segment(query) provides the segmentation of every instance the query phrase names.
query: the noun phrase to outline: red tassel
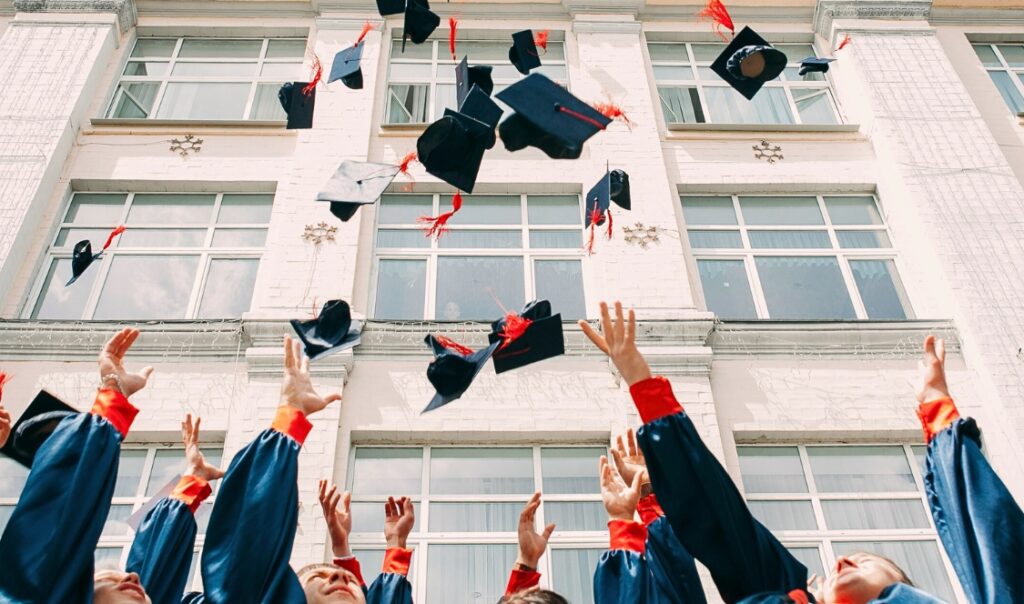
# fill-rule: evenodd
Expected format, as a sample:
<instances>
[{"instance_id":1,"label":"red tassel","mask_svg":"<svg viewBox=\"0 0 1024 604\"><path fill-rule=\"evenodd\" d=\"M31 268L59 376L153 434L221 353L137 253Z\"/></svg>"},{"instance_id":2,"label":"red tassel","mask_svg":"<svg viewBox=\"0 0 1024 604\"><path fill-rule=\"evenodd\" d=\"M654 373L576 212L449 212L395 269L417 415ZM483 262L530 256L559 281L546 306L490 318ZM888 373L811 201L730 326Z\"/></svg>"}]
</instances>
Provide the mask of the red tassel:
<instances>
[{"instance_id":1,"label":"red tassel","mask_svg":"<svg viewBox=\"0 0 1024 604\"><path fill-rule=\"evenodd\" d=\"M399 165L399 171L400 173L408 175L409 166L413 162L418 160L417 151L412 151L407 154L402 160Z\"/></svg>"},{"instance_id":2,"label":"red tassel","mask_svg":"<svg viewBox=\"0 0 1024 604\"><path fill-rule=\"evenodd\" d=\"M449 17L449 24L450 31L449 36L449 48L453 61L456 60L456 41L458 20L454 17Z\"/></svg>"},{"instance_id":3,"label":"red tassel","mask_svg":"<svg viewBox=\"0 0 1024 604\"><path fill-rule=\"evenodd\" d=\"M558 105L558 110L580 120L591 124L601 130L605 130L606 126L598 121L590 117L560 105Z\"/></svg>"},{"instance_id":4,"label":"red tassel","mask_svg":"<svg viewBox=\"0 0 1024 604\"><path fill-rule=\"evenodd\" d=\"M363 27L359 36L353 46L355 46L362 42L367 34L374 29L373 25L370 21L366 21Z\"/></svg>"},{"instance_id":5,"label":"red tassel","mask_svg":"<svg viewBox=\"0 0 1024 604\"><path fill-rule=\"evenodd\" d=\"M435 334L434 337L437 342L447 349L451 350L459 354L466 356L473 354L473 350L444 336L439 334Z\"/></svg>"},{"instance_id":6,"label":"red tassel","mask_svg":"<svg viewBox=\"0 0 1024 604\"><path fill-rule=\"evenodd\" d=\"M621 108L613 103L601 103L599 102L592 105L594 109L606 117L613 120L618 119L624 122L627 126L631 128L633 124L629 119Z\"/></svg>"},{"instance_id":7,"label":"red tassel","mask_svg":"<svg viewBox=\"0 0 1024 604\"><path fill-rule=\"evenodd\" d=\"M314 52L312 65L313 75L310 82L301 90L302 94L306 96L310 96L322 77L323 67L318 57Z\"/></svg>"},{"instance_id":8,"label":"red tassel","mask_svg":"<svg viewBox=\"0 0 1024 604\"><path fill-rule=\"evenodd\" d=\"M727 43L729 40L722 31L723 26L735 35L735 27L730 15L721 0L709 0L705 8L698 13L698 18L710 18L714 23L713 28L716 34Z\"/></svg>"},{"instance_id":9,"label":"red tassel","mask_svg":"<svg viewBox=\"0 0 1024 604\"><path fill-rule=\"evenodd\" d=\"M102 250L106 250L112 243L114 238L122 233L126 230L126 226L121 225L112 230L103 246Z\"/></svg>"},{"instance_id":10,"label":"red tassel","mask_svg":"<svg viewBox=\"0 0 1024 604\"><path fill-rule=\"evenodd\" d=\"M419 217L416 221L424 224L423 229L427 237L435 237L440 238L448 229L446 225L450 218L462 208L462 199L461 194L458 190L453 197L452 202L453 210L443 213L436 217L424 216Z\"/></svg>"},{"instance_id":11,"label":"red tassel","mask_svg":"<svg viewBox=\"0 0 1024 604\"><path fill-rule=\"evenodd\" d=\"M595 226L597 224L592 222L589 228L589 234L588 241L584 249L588 255L592 255L593 253L594 242Z\"/></svg>"},{"instance_id":12,"label":"red tassel","mask_svg":"<svg viewBox=\"0 0 1024 604\"><path fill-rule=\"evenodd\" d=\"M4 372L0 372L0 400L2 400L3 392L3 388L9 379L9 376Z\"/></svg>"},{"instance_id":13,"label":"red tassel","mask_svg":"<svg viewBox=\"0 0 1024 604\"><path fill-rule=\"evenodd\" d=\"M505 324L502 330L498 334L502 339L502 343L497 350L501 350L524 334L528 327L532 324L532 320L525 318L514 312L510 312L505 315Z\"/></svg>"},{"instance_id":14,"label":"red tassel","mask_svg":"<svg viewBox=\"0 0 1024 604\"><path fill-rule=\"evenodd\" d=\"M535 34L534 41L536 46L544 50L546 55L547 50L547 46L550 33L549 30L543 30Z\"/></svg>"},{"instance_id":15,"label":"red tassel","mask_svg":"<svg viewBox=\"0 0 1024 604\"><path fill-rule=\"evenodd\" d=\"M590 225L589 230L590 230L588 242L585 248L588 255L593 254L594 240L595 236L596 224L600 221L602 214L599 208L599 204L595 201L593 210L591 210L590 217Z\"/></svg>"},{"instance_id":16,"label":"red tassel","mask_svg":"<svg viewBox=\"0 0 1024 604\"><path fill-rule=\"evenodd\" d=\"M842 50L845 47L852 41L850 34L846 32L843 39L837 47L836 51Z\"/></svg>"},{"instance_id":17,"label":"red tassel","mask_svg":"<svg viewBox=\"0 0 1024 604\"><path fill-rule=\"evenodd\" d=\"M612 213L610 208L606 213L607 221L607 228L606 235L607 239L611 240L613 236L613 226Z\"/></svg>"}]
</instances>

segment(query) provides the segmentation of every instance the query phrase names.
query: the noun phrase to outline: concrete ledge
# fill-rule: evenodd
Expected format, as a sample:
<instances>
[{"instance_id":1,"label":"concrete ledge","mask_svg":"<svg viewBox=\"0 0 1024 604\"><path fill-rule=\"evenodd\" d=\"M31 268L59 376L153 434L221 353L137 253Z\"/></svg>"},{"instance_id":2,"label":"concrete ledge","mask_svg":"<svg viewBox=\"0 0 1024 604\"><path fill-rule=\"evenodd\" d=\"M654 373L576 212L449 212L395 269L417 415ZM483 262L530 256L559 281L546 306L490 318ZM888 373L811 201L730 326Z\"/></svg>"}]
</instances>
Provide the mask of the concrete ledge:
<instances>
[{"instance_id":1,"label":"concrete ledge","mask_svg":"<svg viewBox=\"0 0 1024 604\"><path fill-rule=\"evenodd\" d=\"M825 125L803 124L769 124L763 125L741 124L671 123L667 125L670 132L747 132L759 135L770 135L776 133L796 132L805 133L819 133L826 135L837 133L848 133L859 132L860 128L859 124L843 124Z\"/></svg>"},{"instance_id":2,"label":"concrete ledge","mask_svg":"<svg viewBox=\"0 0 1024 604\"><path fill-rule=\"evenodd\" d=\"M182 129L188 129L192 131L204 131L210 128L246 128L266 130L285 130L287 124L286 120L189 120L167 119L115 118L104 118L94 117L89 120L93 126L108 126L129 128L133 131L137 131L142 128L151 127L159 128L174 127L176 132Z\"/></svg>"}]
</instances>

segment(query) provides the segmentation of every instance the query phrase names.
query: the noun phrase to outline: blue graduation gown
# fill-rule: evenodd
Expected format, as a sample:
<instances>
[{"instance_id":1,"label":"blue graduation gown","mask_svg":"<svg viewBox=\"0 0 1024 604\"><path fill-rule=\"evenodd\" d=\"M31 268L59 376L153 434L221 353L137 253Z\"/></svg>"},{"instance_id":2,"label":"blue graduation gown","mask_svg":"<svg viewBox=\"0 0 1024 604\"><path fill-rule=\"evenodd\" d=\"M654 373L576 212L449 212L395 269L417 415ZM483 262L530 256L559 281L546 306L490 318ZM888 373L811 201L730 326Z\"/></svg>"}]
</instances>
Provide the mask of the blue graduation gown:
<instances>
[{"instance_id":1,"label":"blue graduation gown","mask_svg":"<svg viewBox=\"0 0 1024 604\"><path fill-rule=\"evenodd\" d=\"M877 599L872 600L869 604L948 604L930 595L906 584L895 584L885 588ZM793 604L797 601L787 594L781 593L762 593L743 599L739 604Z\"/></svg>"},{"instance_id":2,"label":"blue graduation gown","mask_svg":"<svg viewBox=\"0 0 1024 604\"><path fill-rule=\"evenodd\" d=\"M660 516L648 525L648 536L645 553L649 569L652 577L651 592L648 602L674 604L706 604L706 599L694 559L678 540L665 516Z\"/></svg>"},{"instance_id":3,"label":"blue graduation gown","mask_svg":"<svg viewBox=\"0 0 1024 604\"><path fill-rule=\"evenodd\" d=\"M355 556L343 559L335 558L334 564L354 574L360 582L368 604L412 604L412 587L407 578L412 551L396 547L387 549L381 571L370 586L366 586L363 580L359 563Z\"/></svg>"},{"instance_id":4,"label":"blue graduation gown","mask_svg":"<svg viewBox=\"0 0 1024 604\"><path fill-rule=\"evenodd\" d=\"M100 390L93 412L72 415L62 420L36 453L28 479L0 542L0 601L13 604L70 603L91 603L93 598L94 551L107 517L116 480L121 441L137 412L123 395L107 390Z\"/></svg>"},{"instance_id":5,"label":"blue graduation gown","mask_svg":"<svg viewBox=\"0 0 1024 604\"><path fill-rule=\"evenodd\" d=\"M653 579L644 552L648 535L646 527L642 523L622 520L612 520L608 523L610 535L610 549L602 555L594 572L593 587L595 604L641 604L660 601L649 599L653 591Z\"/></svg>"}]
</instances>

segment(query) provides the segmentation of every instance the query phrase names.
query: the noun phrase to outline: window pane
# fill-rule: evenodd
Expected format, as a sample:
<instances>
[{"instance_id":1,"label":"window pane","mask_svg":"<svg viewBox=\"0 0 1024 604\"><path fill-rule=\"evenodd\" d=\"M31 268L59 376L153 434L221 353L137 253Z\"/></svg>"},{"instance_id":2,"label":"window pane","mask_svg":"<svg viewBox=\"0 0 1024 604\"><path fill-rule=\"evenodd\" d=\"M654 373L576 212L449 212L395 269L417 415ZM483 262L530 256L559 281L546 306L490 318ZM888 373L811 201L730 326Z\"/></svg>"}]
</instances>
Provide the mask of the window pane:
<instances>
[{"instance_id":1,"label":"window pane","mask_svg":"<svg viewBox=\"0 0 1024 604\"><path fill-rule=\"evenodd\" d=\"M787 550L799 561L807 567L809 574L816 574L820 577L824 577L825 574L820 551L817 547L787 547Z\"/></svg>"},{"instance_id":2,"label":"window pane","mask_svg":"<svg viewBox=\"0 0 1024 604\"><path fill-rule=\"evenodd\" d=\"M542 448L541 453L543 492L550 494L581 494L600 493L600 484L596 469L600 456L608 454L605 447L596 448Z\"/></svg>"},{"instance_id":3,"label":"window pane","mask_svg":"<svg viewBox=\"0 0 1024 604\"><path fill-rule=\"evenodd\" d=\"M176 39L166 39L140 38L136 42L131 54L131 58L169 58L173 52L177 41Z\"/></svg>"},{"instance_id":4,"label":"window pane","mask_svg":"<svg viewBox=\"0 0 1024 604\"><path fill-rule=\"evenodd\" d=\"M664 117L667 123L703 123L707 121L700 103L698 89L694 86L658 86L658 92Z\"/></svg>"},{"instance_id":5,"label":"window pane","mask_svg":"<svg viewBox=\"0 0 1024 604\"><path fill-rule=\"evenodd\" d=\"M243 40L209 39L196 38L198 39L184 39L178 57L180 58L259 58L262 46L262 40Z\"/></svg>"},{"instance_id":6,"label":"window pane","mask_svg":"<svg viewBox=\"0 0 1024 604\"><path fill-rule=\"evenodd\" d=\"M902 320L907 318L906 309L909 305L897 274L895 265L892 260L850 260L850 266L869 319L887 319Z\"/></svg>"},{"instance_id":7,"label":"window pane","mask_svg":"<svg viewBox=\"0 0 1024 604\"><path fill-rule=\"evenodd\" d=\"M731 197L683 197L681 201L683 208L685 221L689 225L736 225L737 221Z\"/></svg>"},{"instance_id":8,"label":"window pane","mask_svg":"<svg viewBox=\"0 0 1024 604\"><path fill-rule=\"evenodd\" d=\"M582 263L578 260L537 260L534 264L535 290L537 299L546 299L550 301L554 312L562 315L563 320L586 319L586 310L583 286Z\"/></svg>"},{"instance_id":9,"label":"window pane","mask_svg":"<svg viewBox=\"0 0 1024 604\"><path fill-rule=\"evenodd\" d=\"M519 503L435 503L430 504L429 530L439 532L516 532L519 515L523 505Z\"/></svg>"},{"instance_id":10,"label":"window pane","mask_svg":"<svg viewBox=\"0 0 1024 604\"><path fill-rule=\"evenodd\" d=\"M799 73L801 67L796 66L792 67L788 67L783 71L784 79L790 82L818 82L825 81L826 78L824 73L818 72L806 72L801 76ZM799 90L794 91L799 93Z\"/></svg>"},{"instance_id":11,"label":"window pane","mask_svg":"<svg viewBox=\"0 0 1024 604\"><path fill-rule=\"evenodd\" d=\"M256 120L286 120L287 116L279 100L278 95L281 85L277 83L269 84L258 84L250 113L249 119Z\"/></svg>"},{"instance_id":12,"label":"window pane","mask_svg":"<svg viewBox=\"0 0 1024 604\"><path fill-rule=\"evenodd\" d=\"M805 44L777 44L772 45L787 55L788 61L790 63L798 62L805 57L818 56L811 43Z\"/></svg>"},{"instance_id":13,"label":"window pane","mask_svg":"<svg viewBox=\"0 0 1024 604\"><path fill-rule=\"evenodd\" d=\"M392 124L425 123L427 113L429 86L417 84L390 84L388 90L388 105L386 123Z\"/></svg>"},{"instance_id":14,"label":"window pane","mask_svg":"<svg viewBox=\"0 0 1024 604\"><path fill-rule=\"evenodd\" d=\"M477 63L489 61L508 61L509 44L504 42L488 41L464 41L459 39L457 48L459 57L466 55L472 57L473 61ZM441 54L441 59L444 60L450 57ZM542 59L548 57L541 51L541 55Z\"/></svg>"},{"instance_id":15,"label":"window pane","mask_svg":"<svg viewBox=\"0 0 1024 604\"><path fill-rule=\"evenodd\" d=\"M200 506L196 512L195 517L198 534L205 534L209 525L210 516L213 508L213 501L204 501Z\"/></svg>"},{"instance_id":16,"label":"window pane","mask_svg":"<svg viewBox=\"0 0 1024 604\"><path fill-rule=\"evenodd\" d=\"M65 222L83 224L112 225L120 221L126 196L122 194L110 194L76 193L72 199L65 217Z\"/></svg>"},{"instance_id":17,"label":"window pane","mask_svg":"<svg viewBox=\"0 0 1024 604\"><path fill-rule=\"evenodd\" d=\"M206 62L199 63L177 62L172 72L172 76L202 76L253 77L256 72L257 62L228 62L224 63Z\"/></svg>"},{"instance_id":18,"label":"window pane","mask_svg":"<svg viewBox=\"0 0 1024 604\"><path fill-rule=\"evenodd\" d=\"M100 270L100 266L91 266L72 286L65 286L71 275L71 261L68 257L63 259L55 259L51 262L45 282L32 314L33 318L44 319L67 320L81 319L96 277Z\"/></svg>"},{"instance_id":19,"label":"window pane","mask_svg":"<svg viewBox=\"0 0 1024 604\"><path fill-rule=\"evenodd\" d=\"M691 80L695 79L692 68L687 65L652 65L652 70L656 81L663 82L678 80ZM675 90L683 91L692 90L696 90L692 87L681 87L677 88L659 87L659 93L664 89L666 93Z\"/></svg>"},{"instance_id":20,"label":"window pane","mask_svg":"<svg viewBox=\"0 0 1024 604\"><path fill-rule=\"evenodd\" d=\"M770 317L774 319L796 319L851 320L857 318L835 257L756 257L755 262Z\"/></svg>"},{"instance_id":21,"label":"window pane","mask_svg":"<svg viewBox=\"0 0 1024 604\"><path fill-rule=\"evenodd\" d=\"M444 110L448 108L453 110L457 110L457 99L456 86L453 84L437 84L435 87L435 100L433 108L432 120L440 119L444 114Z\"/></svg>"},{"instance_id":22,"label":"window pane","mask_svg":"<svg viewBox=\"0 0 1024 604\"><path fill-rule=\"evenodd\" d=\"M367 585L371 585L380 573L383 563L385 553L385 549L353 549L352 551L360 563L361 571L362 576ZM409 579L412 580L412 568L411 566Z\"/></svg>"},{"instance_id":23,"label":"window pane","mask_svg":"<svg viewBox=\"0 0 1024 604\"><path fill-rule=\"evenodd\" d=\"M380 501L373 502L352 502L350 509L353 520L353 532L377 535L382 535L385 517L384 510L384 502ZM423 515L420 501L414 502L416 515L414 521L412 532L416 533L420 531L420 519ZM418 483L415 490L419 491Z\"/></svg>"},{"instance_id":24,"label":"window pane","mask_svg":"<svg viewBox=\"0 0 1024 604\"><path fill-rule=\"evenodd\" d=\"M808 248L812 249L831 248L832 244L826 231L758 231L750 230L749 235L751 247L756 248L774 248L797 249Z\"/></svg>"},{"instance_id":25,"label":"window pane","mask_svg":"<svg viewBox=\"0 0 1024 604\"><path fill-rule=\"evenodd\" d=\"M266 224L270 221L273 198L272 194L232 194L223 196L217 220L218 224Z\"/></svg>"},{"instance_id":26,"label":"window pane","mask_svg":"<svg viewBox=\"0 0 1024 604\"><path fill-rule=\"evenodd\" d=\"M748 506L752 514L769 529L774 531L797 530L813 530L818 528L814 515L811 501L749 501Z\"/></svg>"},{"instance_id":27,"label":"window pane","mask_svg":"<svg viewBox=\"0 0 1024 604\"><path fill-rule=\"evenodd\" d=\"M414 44L406 44L403 53L403 44L401 40L392 40L391 53L392 61L403 59L432 59L433 41L429 41L423 44L418 45Z\"/></svg>"},{"instance_id":28,"label":"window pane","mask_svg":"<svg viewBox=\"0 0 1024 604\"><path fill-rule=\"evenodd\" d=\"M377 287L375 300L374 317L378 319L422 319L424 315L424 301L426 282L426 260L385 260L381 259L378 265Z\"/></svg>"},{"instance_id":29,"label":"window pane","mask_svg":"<svg viewBox=\"0 0 1024 604\"><path fill-rule=\"evenodd\" d=\"M975 44L973 47L978 57L986 67L1000 67L1001 64L991 46L987 44Z\"/></svg>"},{"instance_id":30,"label":"window pane","mask_svg":"<svg viewBox=\"0 0 1024 604\"><path fill-rule=\"evenodd\" d=\"M83 240L95 241L100 246L105 240L110 231L106 229L66 228L61 228L58 232L54 245L56 247L63 247L71 249L79 242ZM116 239L113 245L119 246L124 235Z\"/></svg>"},{"instance_id":31,"label":"window pane","mask_svg":"<svg viewBox=\"0 0 1024 604\"><path fill-rule=\"evenodd\" d=\"M218 258L211 259L202 300L198 314L198 318L239 318L249 310L260 260L254 258L246 259Z\"/></svg>"},{"instance_id":32,"label":"window pane","mask_svg":"<svg viewBox=\"0 0 1024 604\"><path fill-rule=\"evenodd\" d=\"M540 67L533 70L533 73L540 73L562 85L567 87L567 70L565 65L553 65L549 63L543 63ZM511 69L514 67L510 65L506 66L500 64L496 70L500 75L503 70L509 70L511 76Z\"/></svg>"},{"instance_id":33,"label":"window pane","mask_svg":"<svg viewBox=\"0 0 1024 604\"><path fill-rule=\"evenodd\" d=\"M530 225L581 225L580 208L579 196L550 196L530 195L527 199L528 221Z\"/></svg>"},{"instance_id":34,"label":"window pane","mask_svg":"<svg viewBox=\"0 0 1024 604\"><path fill-rule=\"evenodd\" d=\"M29 470L20 464L5 456L0 458L0 497L5 498L18 498L26 482Z\"/></svg>"},{"instance_id":35,"label":"window pane","mask_svg":"<svg viewBox=\"0 0 1024 604\"><path fill-rule=\"evenodd\" d=\"M756 319L757 316L743 261L739 260L698 260L698 269L707 308L723 319Z\"/></svg>"},{"instance_id":36,"label":"window pane","mask_svg":"<svg viewBox=\"0 0 1024 604\"><path fill-rule=\"evenodd\" d=\"M907 541L901 542L883 541L863 541L859 542L835 542L834 547L836 555L845 555L860 551L864 551L881 555L891 559L904 570L919 588L947 602L956 602L951 586L948 575L943 564L935 541Z\"/></svg>"},{"instance_id":37,"label":"window pane","mask_svg":"<svg viewBox=\"0 0 1024 604\"><path fill-rule=\"evenodd\" d=\"M837 231L837 237L841 248L857 249L860 248L888 248L892 246L891 241L885 231Z\"/></svg>"},{"instance_id":38,"label":"window pane","mask_svg":"<svg viewBox=\"0 0 1024 604\"><path fill-rule=\"evenodd\" d=\"M557 529L561 531L603 531L607 529L608 516L602 502L595 501L591 502L545 502L545 523L557 523Z\"/></svg>"},{"instance_id":39,"label":"window pane","mask_svg":"<svg viewBox=\"0 0 1024 604\"><path fill-rule=\"evenodd\" d=\"M652 61L670 61L682 63L689 63L688 55L685 44L679 43L649 43L648 50Z\"/></svg>"},{"instance_id":40,"label":"window pane","mask_svg":"<svg viewBox=\"0 0 1024 604\"><path fill-rule=\"evenodd\" d=\"M123 547L119 546L115 547L97 547L94 552L94 566L96 571L103 570L119 570L121 567L120 563Z\"/></svg>"},{"instance_id":41,"label":"window pane","mask_svg":"<svg viewBox=\"0 0 1024 604\"><path fill-rule=\"evenodd\" d=\"M740 197L740 206L745 222L749 225L824 225L816 197Z\"/></svg>"},{"instance_id":42,"label":"window pane","mask_svg":"<svg viewBox=\"0 0 1024 604\"><path fill-rule=\"evenodd\" d=\"M914 458L914 462L919 470L923 473L924 471L925 463L927 452L927 447L923 445L913 445L911 447Z\"/></svg>"},{"instance_id":43,"label":"window pane","mask_svg":"<svg viewBox=\"0 0 1024 604\"><path fill-rule=\"evenodd\" d=\"M582 236L580 231L576 230L549 230L541 231L531 230L529 233L529 244L531 248L538 249L579 249L582 245Z\"/></svg>"},{"instance_id":44,"label":"window pane","mask_svg":"<svg viewBox=\"0 0 1024 604\"><path fill-rule=\"evenodd\" d=\"M450 604L456 602L495 602L504 594L508 572L515 560L518 546L511 544L493 544L489 545L432 545L428 547L427 570L429 577L444 579L427 581L427 604Z\"/></svg>"},{"instance_id":45,"label":"window pane","mask_svg":"<svg viewBox=\"0 0 1024 604\"><path fill-rule=\"evenodd\" d=\"M830 100L830 92L826 89L804 89L795 88L791 90L802 124L834 124L838 122Z\"/></svg>"},{"instance_id":46,"label":"window pane","mask_svg":"<svg viewBox=\"0 0 1024 604\"><path fill-rule=\"evenodd\" d=\"M260 71L260 76L279 78L283 80L305 81L307 72L303 64L299 62L289 62L285 63L264 63Z\"/></svg>"},{"instance_id":47,"label":"window pane","mask_svg":"<svg viewBox=\"0 0 1024 604\"><path fill-rule=\"evenodd\" d=\"M692 49L695 60L699 62L710 62L715 60L725 48L725 44L692 44Z\"/></svg>"},{"instance_id":48,"label":"window pane","mask_svg":"<svg viewBox=\"0 0 1024 604\"><path fill-rule=\"evenodd\" d=\"M864 197L824 197L825 203L832 223L836 225L879 225L883 224L882 218L872 197L866 196Z\"/></svg>"},{"instance_id":49,"label":"window pane","mask_svg":"<svg viewBox=\"0 0 1024 604\"><path fill-rule=\"evenodd\" d=\"M797 447L747 447L737 447L743 486L746 493L807 493L807 487Z\"/></svg>"},{"instance_id":50,"label":"window pane","mask_svg":"<svg viewBox=\"0 0 1024 604\"><path fill-rule=\"evenodd\" d=\"M927 515L920 499L911 500L822 500L822 507L828 528L834 530L873 530L929 528Z\"/></svg>"},{"instance_id":51,"label":"window pane","mask_svg":"<svg viewBox=\"0 0 1024 604\"><path fill-rule=\"evenodd\" d=\"M94 315L95 319L131 320L136 319L185 319L199 261L199 256L148 256L118 255L111 260L111 265Z\"/></svg>"},{"instance_id":52,"label":"window pane","mask_svg":"<svg viewBox=\"0 0 1024 604\"><path fill-rule=\"evenodd\" d=\"M519 248L523 246L521 230L510 231L490 230L451 230L439 239L439 248Z\"/></svg>"},{"instance_id":53,"label":"window pane","mask_svg":"<svg viewBox=\"0 0 1024 604\"><path fill-rule=\"evenodd\" d=\"M992 80L1003 99L1012 112L1017 113L1024 111L1024 98L1010 74L1004 71L990 71L989 74Z\"/></svg>"},{"instance_id":54,"label":"window pane","mask_svg":"<svg viewBox=\"0 0 1024 604\"><path fill-rule=\"evenodd\" d=\"M418 217L432 215L432 198L428 195L383 195L378 206L378 223L383 224L416 224Z\"/></svg>"},{"instance_id":55,"label":"window pane","mask_svg":"<svg viewBox=\"0 0 1024 604\"><path fill-rule=\"evenodd\" d=\"M145 491L147 497L153 496L169 482L184 472L186 464L183 449L156 449L152 468Z\"/></svg>"},{"instance_id":56,"label":"window pane","mask_svg":"<svg viewBox=\"0 0 1024 604\"><path fill-rule=\"evenodd\" d=\"M506 308L521 308L525 301L523 269L523 257L481 257L438 257L437 262L437 271L435 319L456 320L492 320L502 313L498 301Z\"/></svg>"},{"instance_id":57,"label":"window pane","mask_svg":"<svg viewBox=\"0 0 1024 604\"><path fill-rule=\"evenodd\" d=\"M378 448L358 447L356 450L351 491L356 495L392 495L396 493L407 495L416 495L421 494L422 448ZM388 476L387 481L381 481L380 476Z\"/></svg>"},{"instance_id":58,"label":"window pane","mask_svg":"<svg viewBox=\"0 0 1024 604\"><path fill-rule=\"evenodd\" d=\"M1020 68L1024 67L1024 45L1015 44L1013 45L998 45L998 49L1006 63L1012 68Z\"/></svg>"},{"instance_id":59,"label":"window pane","mask_svg":"<svg viewBox=\"0 0 1024 604\"><path fill-rule=\"evenodd\" d=\"M140 449L121 449L113 497L131 497L136 495L142 476L143 469L148 452Z\"/></svg>"},{"instance_id":60,"label":"window pane","mask_svg":"<svg viewBox=\"0 0 1024 604\"><path fill-rule=\"evenodd\" d=\"M430 65L425 63L391 63L389 70L389 77L391 81L409 81L428 80L431 78L432 70ZM449 73L448 69L444 69L445 75L450 73L451 80L454 81L454 67Z\"/></svg>"},{"instance_id":61,"label":"window pane","mask_svg":"<svg viewBox=\"0 0 1024 604\"><path fill-rule=\"evenodd\" d=\"M599 561L605 550L596 548L590 549L548 549L552 565L551 588L570 602L579 603L594 602L593 585L593 575Z\"/></svg>"},{"instance_id":62,"label":"window pane","mask_svg":"<svg viewBox=\"0 0 1024 604\"><path fill-rule=\"evenodd\" d=\"M261 247L265 244L267 233L267 229L216 229L212 241L212 247L225 247L229 248L246 247Z\"/></svg>"},{"instance_id":63,"label":"window pane","mask_svg":"<svg viewBox=\"0 0 1024 604\"><path fill-rule=\"evenodd\" d=\"M298 39L278 39L276 40L269 40L266 56L267 59L281 59L292 58L302 59L305 54L307 44L306 40Z\"/></svg>"},{"instance_id":64,"label":"window pane","mask_svg":"<svg viewBox=\"0 0 1024 604\"><path fill-rule=\"evenodd\" d=\"M13 513L15 506L11 505L0 505L0 534L2 534L6 528L6 527L9 522L10 518Z\"/></svg>"},{"instance_id":65,"label":"window pane","mask_svg":"<svg viewBox=\"0 0 1024 604\"><path fill-rule=\"evenodd\" d=\"M117 241L117 248L140 247L148 248L159 247L203 247L208 229L166 229L130 228L123 233ZM97 241L103 241L102 237Z\"/></svg>"},{"instance_id":66,"label":"window pane","mask_svg":"<svg viewBox=\"0 0 1024 604\"><path fill-rule=\"evenodd\" d=\"M739 231L712 231L690 230L687 234L691 247L697 249L720 248L725 249L742 248L743 244Z\"/></svg>"},{"instance_id":67,"label":"window pane","mask_svg":"<svg viewBox=\"0 0 1024 604\"><path fill-rule=\"evenodd\" d=\"M711 116L711 122L722 124L790 124L794 122L784 88L776 87L762 88L754 99L749 101L730 87L704 86L704 93Z\"/></svg>"},{"instance_id":68,"label":"window pane","mask_svg":"<svg viewBox=\"0 0 1024 604\"><path fill-rule=\"evenodd\" d=\"M381 229L377 231L377 238L376 245L380 248L425 248L430 247L430 241L421 230L394 230Z\"/></svg>"},{"instance_id":69,"label":"window pane","mask_svg":"<svg viewBox=\"0 0 1024 604\"><path fill-rule=\"evenodd\" d=\"M156 116L163 119L194 119L219 120L243 119L247 99L251 87L250 83L194 82L173 82L166 85L165 92Z\"/></svg>"},{"instance_id":70,"label":"window pane","mask_svg":"<svg viewBox=\"0 0 1024 604\"><path fill-rule=\"evenodd\" d=\"M137 119L146 118L151 115L154 101L160 87L160 83L148 82L121 82L119 86L119 90L116 97L107 117Z\"/></svg>"},{"instance_id":71,"label":"window pane","mask_svg":"<svg viewBox=\"0 0 1024 604\"><path fill-rule=\"evenodd\" d=\"M110 506L106 521L103 526L101 535L104 537L122 537L127 536L130 528L126 521L132 513L133 505L114 505Z\"/></svg>"},{"instance_id":72,"label":"window pane","mask_svg":"<svg viewBox=\"0 0 1024 604\"><path fill-rule=\"evenodd\" d=\"M532 450L527 448L436 448L431 449L430 474L430 491L434 494L533 494L534 488Z\"/></svg>"},{"instance_id":73,"label":"window pane","mask_svg":"<svg viewBox=\"0 0 1024 604\"><path fill-rule=\"evenodd\" d=\"M215 199L215 195L195 194L180 195L160 194L137 194L134 198L127 219L128 224L148 224L167 223L176 225L187 224L206 224L210 222Z\"/></svg>"},{"instance_id":74,"label":"window pane","mask_svg":"<svg viewBox=\"0 0 1024 604\"><path fill-rule=\"evenodd\" d=\"M522 223L521 206L520 196L501 196L465 195L463 206L459 213L459 222L463 224L491 224L518 225ZM441 203L442 209L446 209L451 203L446 196L442 196Z\"/></svg>"},{"instance_id":75,"label":"window pane","mask_svg":"<svg viewBox=\"0 0 1024 604\"><path fill-rule=\"evenodd\" d=\"M821 447L807 447L813 477L820 492L913 492L917 490L907 459L901 446L843 446Z\"/></svg>"}]
</instances>

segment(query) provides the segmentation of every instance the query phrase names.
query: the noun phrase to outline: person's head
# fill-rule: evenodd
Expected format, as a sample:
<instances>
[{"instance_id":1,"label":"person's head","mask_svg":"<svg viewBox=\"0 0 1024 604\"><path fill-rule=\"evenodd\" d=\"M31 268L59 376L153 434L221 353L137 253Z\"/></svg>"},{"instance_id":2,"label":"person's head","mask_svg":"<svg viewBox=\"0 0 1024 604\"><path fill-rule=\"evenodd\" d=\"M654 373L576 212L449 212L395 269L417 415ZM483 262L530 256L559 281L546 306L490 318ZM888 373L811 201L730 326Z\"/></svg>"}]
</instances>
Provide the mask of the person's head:
<instances>
[{"instance_id":1,"label":"person's head","mask_svg":"<svg viewBox=\"0 0 1024 604\"><path fill-rule=\"evenodd\" d=\"M883 590L894 584L901 583L913 586L912 582L901 568L890 559L880 555L864 552L856 552L838 558L835 570L824 581L824 603L829 604L864 604L878 598Z\"/></svg>"},{"instance_id":2,"label":"person's head","mask_svg":"<svg viewBox=\"0 0 1024 604\"><path fill-rule=\"evenodd\" d=\"M138 574L131 572L124 572L117 570L100 570L94 574L94 596L93 600L95 604L152 604L140 582Z\"/></svg>"},{"instance_id":3,"label":"person's head","mask_svg":"<svg viewBox=\"0 0 1024 604\"><path fill-rule=\"evenodd\" d=\"M306 566L298 572L298 577L306 597L307 604L323 604L334 603L365 604L366 600L358 578L352 573L342 568L333 565L320 563Z\"/></svg>"},{"instance_id":4,"label":"person's head","mask_svg":"<svg viewBox=\"0 0 1024 604\"><path fill-rule=\"evenodd\" d=\"M503 597L497 604L569 604L569 602L562 596L552 591L541 589L534 589L521 591L511 595Z\"/></svg>"}]
</instances>

